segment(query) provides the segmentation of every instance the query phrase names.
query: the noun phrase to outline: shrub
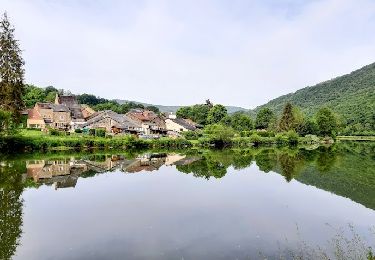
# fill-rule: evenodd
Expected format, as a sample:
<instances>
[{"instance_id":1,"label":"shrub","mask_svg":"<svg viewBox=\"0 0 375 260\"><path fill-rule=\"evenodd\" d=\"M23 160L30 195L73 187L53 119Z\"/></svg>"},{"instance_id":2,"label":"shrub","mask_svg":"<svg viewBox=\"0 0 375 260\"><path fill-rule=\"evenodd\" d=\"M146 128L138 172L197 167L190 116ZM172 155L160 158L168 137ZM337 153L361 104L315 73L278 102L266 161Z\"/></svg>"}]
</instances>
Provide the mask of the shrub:
<instances>
[{"instance_id":1,"label":"shrub","mask_svg":"<svg viewBox=\"0 0 375 260\"><path fill-rule=\"evenodd\" d=\"M309 144L315 143L319 143L320 139L315 135L314 135L308 134L310 135L306 135L304 138L304 142L307 143L311 143Z\"/></svg>"},{"instance_id":2,"label":"shrub","mask_svg":"<svg viewBox=\"0 0 375 260\"><path fill-rule=\"evenodd\" d=\"M183 136L188 140L198 140L201 136L202 138L203 134L202 131L198 130L196 131L187 131L182 133Z\"/></svg>"},{"instance_id":3,"label":"shrub","mask_svg":"<svg viewBox=\"0 0 375 260\"><path fill-rule=\"evenodd\" d=\"M255 133L251 135L250 138L250 142L254 144L254 145L258 145L262 142L262 138L257 134Z\"/></svg>"},{"instance_id":4,"label":"shrub","mask_svg":"<svg viewBox=\"0 0 375 260\"><path fill-rule=\"evenodd\" d=\"M287 133L288 143L292 145L294 145L298 144L299 135L294 131L292 130Z\"/></svg>"},{"instance_id":5,"label":"shrub","mask_svg":"<svg viewBox=\"0 0 375 260\"><path fill-rule=\"evenodd\" d=\"M53 136L62 136L66 135L66 133L62 131L60 131L56 129L50 128L49 131L50 135Z\"/></svg>"},{"instance_id":6,"label":"shrub","mask_svg":"<svg viewBox=\"0 0 375 260\"><path fill-rule=\"evenodd\" d=\"M96 133L95 129L89 129L89 135L94 136L95 136L95 131Z\"/></svg>"},{"instance_id":7,"label":"shrub","mask_svg":"<svg viewBox=\"0 0 375 260\"><path fill-rule=\"evenodd\" d=\"M106 131L103 129L95 129L95 136L100 137L105 137Z\"/></svg>"},{"instance_id":8,"label":"shrub","mask_svg":"<svg viewBox=\"0 0 375 260\"><path fill-rule=\"evenodd\" d=\"M75 129L75 133L82 133L83 132L82 129Z\"/></svg>"},{"instance_id":9,"label":"shrub","mask_svg":"<svg viewBox=\"0 0 375 260\"><path fill-rule=\"evenodd\" d=\"M258 131L257 134L262 137L275 137L275 133L272 131Z\"/></svg>"}]
</instances>

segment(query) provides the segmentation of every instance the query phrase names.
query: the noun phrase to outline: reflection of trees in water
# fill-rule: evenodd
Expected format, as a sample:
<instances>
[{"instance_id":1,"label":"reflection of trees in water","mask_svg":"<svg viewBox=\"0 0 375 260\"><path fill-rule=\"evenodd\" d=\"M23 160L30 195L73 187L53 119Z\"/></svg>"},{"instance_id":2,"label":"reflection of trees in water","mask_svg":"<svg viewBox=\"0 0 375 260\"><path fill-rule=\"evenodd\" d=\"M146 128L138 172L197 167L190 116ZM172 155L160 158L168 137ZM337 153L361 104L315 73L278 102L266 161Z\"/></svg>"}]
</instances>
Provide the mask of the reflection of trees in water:
<instances>
[{"instance_id":1,"label":"reflection of trees in water","mask_svg":"<svg viewBox=\"0 0 375 260\"><path fill-rule=\"evenodd\" d=\"M337 154L335 150L331 147L320 147L318 150L318 156L316 160L316 168L320 173L324 173L329 172L334 165L336 161L337 157Z\"/></svg>"},{"instance_id":2,"label":"reflection of trees in water","mask_svg":"<svg viewBox=\"0 0 375 260\"><path fill-rule=\"evenodd\" d=\"M176 167L178 171L189 174L189 173L193 173L193 176L198 177L202 177L208 179L211 177L219 178L223 177L226 173L227 171L227 167L222 164L221 162L213 160L209 158L203 157L202 159L186 165L177 165Z\"/></svg>"},{"instance_id":3,"label":"reflection of trees in water","mask_svg":"<svg viewBox=\"0 0 375 260\"><path fill-rule=\"evenodd\" d=\"M256 163L260 170L267 173L274 169L277 164L277 157L276 153L274 149L265 149L255 155L255 159Z\"/></svg>"},{"instance_id":4,"label":"reflection of trees in water","mask_svg":"<svg viewBox=\"0 0 375 260\"><path fill-rule=\"evenodd\" d=\"M233 154L233 160L232 164L234 168L236 170L248 168L252 163L253 159L254 161L254 156L252 152L247 150L243 151L240 151L235 153L231 153Z\"/></svg>"},{"instance_id":5,"label":"reflection of trees in water","mask_svg":"<svg viewBox=\"0 0 375 260\"><path fill-rule=\"evenodd\" d=\"M22 173L25 172L25 167L24 162L16 162L13 164L0 167L0 259L11 259L17 248L22 231L22 213L23 201L21 197L23 190Z\"/></svg>"},{"instance_id":6,"label":"reflection of trees in water","mask_svg":"<svg viewBox=\"0 0 375 260\"><path fill-rule=\"evenodd\" d=\"M210 177L221 178L226 174L228 167L232 166L236 169L243 169L249 167L254 160L261 171L266 172L274 171L282 174L288 182L297 176L306 168L307 164L313 164L319 172L327 172L335 163L337 155L335 150L331 148L325 148L314 150L309 150L294 148L271 148L265 148L242 150L222 150L206 151L201 154L201 160L199 160L187 165L177 166L178 170L185 173L192 173L197 177L203 177L209 179Z\"/></svg>"}]
</instances>

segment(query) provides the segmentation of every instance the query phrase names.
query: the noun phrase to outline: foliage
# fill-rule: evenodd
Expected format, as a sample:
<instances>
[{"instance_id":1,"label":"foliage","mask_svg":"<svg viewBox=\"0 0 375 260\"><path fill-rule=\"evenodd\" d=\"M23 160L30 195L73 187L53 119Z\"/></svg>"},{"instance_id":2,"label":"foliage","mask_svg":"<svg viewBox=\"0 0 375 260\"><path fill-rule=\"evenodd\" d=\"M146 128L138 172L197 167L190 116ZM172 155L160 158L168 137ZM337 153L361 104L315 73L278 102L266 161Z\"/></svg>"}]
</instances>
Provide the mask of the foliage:
<instances>
[{"instance_id":1,"label":"foliage","mask_svg":"<svg viewBox=\"0 0 375 260\"><path fill-rule=\"evenodd\" d=\"M332 109L334 113L341 115L345 126L352 126L358 124L366 131L375 130L375 62L349 74L318 84L314 86L301 89L293 93L282 96L272 100L266 104L256 108L255 111L259 113L263 108L268 108L280 115L281 114L285 103L290 102L299 107L307 116L312 117L322 107L328 107ZM358 131L354 128L348 127L345 134L352 134Z\"/></svg>"},{"instance_id":2,"label":"foliage","mask_svg":"<svg viewBox=\"0 0 375 260\"><path fill-rule=\"evenodd\" d=\"M21 50L16 39L14 37L14 30L9 21L6 13L5 12L0 23L0 109L10 111L16 122L20 122L20 112L24 106L22 96L24 92L24 82L23 84L24 76L24 62L21 56Z\"/></svg>"},{"instance_id":3,"label":"foliage","mask_svg":"<svg viewBox=\"0 0 375 260\"><path fill-rule=\"evenodd\" d=\"M23 220L22 220L23 198L22 200L23 184L23 177L22 173L26 171L25 163L21 161L14 161L16 162L5 164L0 166L0 239L0 259L10 260L15 253L21 237Z\"/></svg>"},{"instance_id":4,"label":"foliage","mask_svg":"<svg viewBox=\"0 0 375 260\"><path fill-rule=\"evenodd\" d=\"M293 145L297 145L299 140L299 137L297 133L293 130L292 130L288 132L287 135L288 140L289 144Z\"/></svg>"},{"instance_id":5,"label":"foliage","mask_svg":"<svg viewBox=\"0 0 375 260\"><path fill-rule=\"evenodd\" d=\"M95 129L95 136L100 137L105 137L106 131L105 129Z\"/></svg>"},{"instance_id":6,"label":"foliage","mask_svg":"<svg viewBox=\"0 0 375 260\"><path fill-rule=\"evenodd\" d=\"M197 140L203 136L203 134L201 130L198 130L194 131L186 131L181 134L188 140Z\"/></svg>"},{"instance_id":7,"label":"foliage","mask_svg":"<svg viewBox=\"0 0 375 260\"><path fill-rule=\"evenodd\" d=\"M15 125L13 121L12 113L8 111L6 111L0 110L0 137L3 136L9 135L10 134L14 134L15 129Z\"/></svg>"},{"instance_id":8,"label":"foliage","mask_svg":"<svg viewBox=\"0 0 375 260\"><path fill-rule=\"evenodd\" d=\"M204 132L209 139L211 143L212 143L216 146L225 146L231 143L232 138L235 136L235 132L231 127L225 126L221 124L211 124L213 125L208 125L204 128Z\"/></svg>"},{"instance_id":9,"label":"foliage","mask_svg":"<svg viewBox=\"0 0 375 260\"><path fill-rule=\"evenodd\" d=\"M256 129L269 129L275 119L275 114L268 108L263 108L259 110L256 117L255 126Z\"/></svg>"},{"instance_id":10,"label":"foliage","mask_svg":"<svg viewBox=\"0 0 375 260\"><path fill-rule=\"evenodd\" d=\"M247 115L243 113L235 113L235 114L231 116L230 124L227 124L237 131L248 131L253 129L253 120Z\"/></svg>"},{"instance_id":11,"label":"foliage","mask_svg":"<svg viewBox=\"0 0 375 260\"><path fill-rule=\"evenodd\" d=\"M296 130L300 136L310 135L318 135L319 131L318 130L318 126L314 120L304 118L301 124L298 125Z\"/></svg>"},{"instance_id":12,"label":"foliage","mask_svg":"<svg viewBox=\"0 0 375 260\"><path fill-rule=\"evenodd\" d=\"M284 109L279 123L278 127L280 131L286 131L293 130L296 128L297 122L292 104L288 102L284 107Z\"/></svg>"},{"instance_id":13,"label":"foliage","mask_svg":"<svg viewBox=\"0 0 375 260\"><path fill-rule=\"evenodd\" d=\"M227 114L227 110L223 105L217 104L218 105L214 105L209 111L207 117L207 123L210 124L215 124L220 122Z\"/></svg>"},{"instance_id":14,"label":"foliage","mask_svg":"<svg viewBox=\"0 0 375 260\"><path fill-rule=\"evenodd\" d=\"M161 113L160 112L159 108L155 106L151 105L144 108L147 110L149 110L155 112L157 114Z\"/></svg>"},{"instance_id":15,"label":"foliage","mask_svg":"<svg viewBox=\"0 0 375 260\"><path fill-rule=\"evenodd\" d=\"M210 110L210 105L206 104L195 104L197 105L182 107L177 110L176 115L177 117L182 118L190 119L195 122L201 125L205 125L207 124L207 120L208 114Z\"/></svg>"},{"instance_id":16,"label":"foliage","mask_svg":"<svg viewBox=\"0 0 375 260\"><path fill-rule=\"evenodd\" d=\"M323 107L317 112L316 117L315 115L318 128L319 134L323 136L329 136L333 137L336 136L337 130L337 120L332 110L326 107Z\"/></svg>"}]
</instances>

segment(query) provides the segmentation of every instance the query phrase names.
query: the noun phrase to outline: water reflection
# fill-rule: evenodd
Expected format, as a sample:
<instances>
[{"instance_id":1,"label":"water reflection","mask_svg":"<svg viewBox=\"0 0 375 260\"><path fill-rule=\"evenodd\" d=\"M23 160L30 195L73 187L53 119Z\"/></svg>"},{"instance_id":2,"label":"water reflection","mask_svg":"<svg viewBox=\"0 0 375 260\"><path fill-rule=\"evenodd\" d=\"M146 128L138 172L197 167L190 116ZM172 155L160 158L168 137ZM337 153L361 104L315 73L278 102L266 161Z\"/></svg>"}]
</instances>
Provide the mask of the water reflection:
<instances>
[{"instance_id":1,"label":"water reflection","mask_svg":"<svg viewBox=\"0 0 375 260\"><path fill-rule=\"evenodd\" d=\"M15 252L22 232L22 216L23 200L20 198L24 188L24 182L23 175L19 173L24 171L25 168L23 163L12 162L14 163L2 163L0 170L0 259L11 259Z\"/></svg>"},{"instance_id":2,"label":"water reflection","mask_svg":"<svg viewBox=\"0 0 375 260\"><path fill-rule=\"evenodd\" d=\"M192 150L175 153L156 153L150 152L132 156L124 154L95 154L66 156L62 155L47 155L26 160L19 159L11 160L3 160L0 165L0 259L11 259L15 252L20 240L23 222L22 217L23 203L22 194L26 188L33 189L43 186L52 186L56 189L76 187L79 178L89 178L108 172L120 172L130 174L157 172L161 167L172 167L182 173L209 180L223 178L231 168L236 171L244 171L254 163L263 173L275 172L283 176L286 182L297 181L350 199L361 204L370 209L375 209L375 144L343 143L342 144L330 147L300 148L263 148L244 150Z\"/></svg>"},{"instance_id":3,"label":"water reflection","mask_svg":"<svg viewBox=\"0 0 375 260\"><path fill-rule=\"evenodd\" d=\"M260 170L266 173L271 171L283 175L286 181L289 182L294 179L303 183L313 185L317 187L351 199L362 204L367 207L375 209L375 174L373 153L375 148L373 144L344 143L337 146L309 148L264 148L244 150L219 150L187 151L183 153L146 153L131 157L124 155L102 154L79 156L73 156L69 158L40 160L25 160L27 173L24 179L31 179L35 181L35 187L42 184L49 185L55 185L56 189L75 186L79 177L91 177L97 174L115 171L127 173L150 172L156 171L163 166L175 166L178 171L182 173L191 174L196 177L208 179L213 178L223 178L227 173L228 168L232 167L236 170L246 169L254 162Z\"/></svg>"}]
</instances>

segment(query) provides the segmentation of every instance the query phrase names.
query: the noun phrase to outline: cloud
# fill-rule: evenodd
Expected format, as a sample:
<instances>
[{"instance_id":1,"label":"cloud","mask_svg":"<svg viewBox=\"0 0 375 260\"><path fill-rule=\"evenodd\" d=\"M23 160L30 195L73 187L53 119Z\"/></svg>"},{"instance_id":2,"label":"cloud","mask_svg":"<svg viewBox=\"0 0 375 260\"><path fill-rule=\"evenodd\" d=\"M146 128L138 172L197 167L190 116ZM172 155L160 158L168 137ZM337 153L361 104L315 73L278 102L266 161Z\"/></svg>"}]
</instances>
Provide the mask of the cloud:
<instances>
[{"instance_id":1,"label":"cloud","mask_svg":"<svg viewBox=\"0 0 375 260\"><path fill-rule=\"evenodd\" d=\"M92 93L108 98L118 98L160 104L193 104L209 98L217 103L254 107L278 96L348 72L375 61L375 3L370 0L284 1L223 1L219 0L195 1L84 1L0 0L0 6L7 11L16 28L16 35L23 49L26 62L26 78L28 82L43 86L52 85L79 93Z\"/></svg>"}]
</instances>

